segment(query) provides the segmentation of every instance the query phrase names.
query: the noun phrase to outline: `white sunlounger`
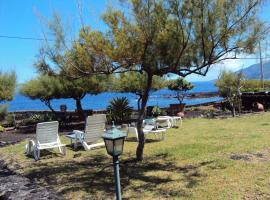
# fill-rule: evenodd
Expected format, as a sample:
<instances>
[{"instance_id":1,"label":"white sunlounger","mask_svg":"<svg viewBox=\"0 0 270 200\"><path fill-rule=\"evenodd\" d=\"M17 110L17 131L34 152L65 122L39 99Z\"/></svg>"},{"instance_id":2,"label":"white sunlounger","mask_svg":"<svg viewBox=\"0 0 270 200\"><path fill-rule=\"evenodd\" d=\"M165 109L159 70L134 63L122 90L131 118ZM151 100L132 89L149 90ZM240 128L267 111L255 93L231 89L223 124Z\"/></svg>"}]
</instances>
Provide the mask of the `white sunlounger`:
<instances>
[{"instance_id":1,"label":"white sunlounger","mask_svg":"<svg viewBox=\"0 0 270 200\"><path fill-rule=\"evenodd\" d=\"M53 121L51 122L47 122L39 123L37 124L36 133L36 142L32 140L30 140L26 147L27 154L35 153L34 154L35 161L40 159L40 151L45 149L58 148L59 148L60 153L64 154L65 156L66 152L66 149L65 144L62 144L59 137L58 133L59 125L58 121Z\"/></svg>"},{"instance_id":2,"label":"white sunlounger","mask_svg":"<svg viewBox=\"0 0 270 200\"><path fill-rule=\"evenodd\" d=\"M103 141L98 143L97 144L98 140L102 139L102 135L105 133L106 115L104 114L98 114L100 115L96 115L88 116L86 120L85 130L84 131L74 130L72 134L65 136L71 139L71 142L75 141L74 144L74 148L76 148L78 143L81 143L83 146L85 150L89 150L93 148L100 147L105 145Z\"/></svg>"},{"instance_id":3,"label":"white sunlounger","mask_svg":"<svg viewBox=\"0 0 270 200\"><path fill-rule=\"evenodd\" d=\"M165 135L166 129L162 128L156 129L157 128L153 125L145 125L143 129L143 130L145 137L146 140L146 136L150 133L153 133L158 140L163 140L165 139ZM128 129L127 133L130 134L135 134L135 135L137 139L138 142L139 140L138 131L136 127L128 127Z\"/></svg>"}]
</instances>

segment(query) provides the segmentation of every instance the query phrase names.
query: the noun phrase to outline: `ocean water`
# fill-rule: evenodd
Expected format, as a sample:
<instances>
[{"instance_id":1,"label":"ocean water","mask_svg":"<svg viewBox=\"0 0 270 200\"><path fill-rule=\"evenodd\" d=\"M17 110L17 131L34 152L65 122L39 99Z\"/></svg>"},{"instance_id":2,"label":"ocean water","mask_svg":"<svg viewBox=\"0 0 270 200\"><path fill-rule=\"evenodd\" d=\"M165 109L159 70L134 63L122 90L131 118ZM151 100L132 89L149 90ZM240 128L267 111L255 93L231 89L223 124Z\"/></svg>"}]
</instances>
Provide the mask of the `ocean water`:
<instances>
[{"instance_id":1,"label":"ocean water","mask_svg":"<svg viewBox=\"0 0 270 200\"><path fill-rule=\"evenodd\" d=\"M117 93L107 92L97 95L86 95L82 101L82 105L84 109L102 110L106 108L109 104L110 100L116 97L126 97L130 100L130 104L135 110L137 107L137 99L136 95L129 93ZM17 94L13 100L13 101L9 102L9 111L19 111L40 110L48 110L44 103L39 100L32 100L27 97ZM157 105L161 107L169 107L169 104L178 103L177 98L168 98L175 93L167 89L163 89L158 91L151 93L148 103L149 106L153 106ZM217 88L215 87L214 82L210 81L211 82L193 82L195 87L190 91L191 93L196 92L216 92ZM66 104L69 111L70 110L74 110L76 107L74 99L58 99L51 101L52 105L55 110L59 110L60 104ZM214 97L212 98L207 98L185 99L184 102L189 105L192 105L209 102L221 100L221 97Z\"/></svg>"}]
</instances>

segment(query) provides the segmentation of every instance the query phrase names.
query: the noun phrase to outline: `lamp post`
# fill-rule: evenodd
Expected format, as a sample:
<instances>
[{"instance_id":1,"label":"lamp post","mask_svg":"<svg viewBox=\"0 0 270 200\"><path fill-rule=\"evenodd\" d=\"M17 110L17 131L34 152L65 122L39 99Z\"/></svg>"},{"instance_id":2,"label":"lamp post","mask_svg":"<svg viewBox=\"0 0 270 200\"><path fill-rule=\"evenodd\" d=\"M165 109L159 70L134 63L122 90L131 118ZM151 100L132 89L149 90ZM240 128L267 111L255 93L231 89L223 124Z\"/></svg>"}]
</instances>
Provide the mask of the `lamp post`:
<instances>
[{"instance_id":1,"label":"lamp post","mask_svg":"<svg viewBox=\"0 0 270 200\"><path fill-rule=\"evenodd\" d=\"M122 154L123 150L124 142L126 136L127 135L118 129L113 125L111 130L107 131L103 136L107 152L107 153L113 157L114 170L115 180L116 196L117 200L121 200L122 199L121 194L120 175L119 172L119 161L118 157Z\"/></svg>"}]
</instances>

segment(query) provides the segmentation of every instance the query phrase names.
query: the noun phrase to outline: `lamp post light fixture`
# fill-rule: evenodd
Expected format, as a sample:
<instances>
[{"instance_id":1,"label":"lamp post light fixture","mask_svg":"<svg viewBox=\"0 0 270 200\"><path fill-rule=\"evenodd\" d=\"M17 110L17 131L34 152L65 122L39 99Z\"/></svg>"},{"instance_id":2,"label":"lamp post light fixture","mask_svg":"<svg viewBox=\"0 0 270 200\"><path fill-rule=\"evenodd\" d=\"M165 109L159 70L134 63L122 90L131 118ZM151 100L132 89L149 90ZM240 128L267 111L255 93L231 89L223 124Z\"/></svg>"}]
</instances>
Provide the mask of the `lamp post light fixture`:
<instances>
[{"instance_id":1,"label":"lamp post light fixture","mask_svg":"<svg viewBox=\"0 0 270 200\"><path fill-rule=\"evenodd\" d=\"M123 150L124 142L126 135L125 133L118 129L113 125L111 130L108 130L103 136L107 152L107 153L113 157L114 170L115 180L116 196L117 200L121 200L122 199L121 194L120 175L119 172L119 161L118 157L122 154Z\"/></svg>"}]
</instances>

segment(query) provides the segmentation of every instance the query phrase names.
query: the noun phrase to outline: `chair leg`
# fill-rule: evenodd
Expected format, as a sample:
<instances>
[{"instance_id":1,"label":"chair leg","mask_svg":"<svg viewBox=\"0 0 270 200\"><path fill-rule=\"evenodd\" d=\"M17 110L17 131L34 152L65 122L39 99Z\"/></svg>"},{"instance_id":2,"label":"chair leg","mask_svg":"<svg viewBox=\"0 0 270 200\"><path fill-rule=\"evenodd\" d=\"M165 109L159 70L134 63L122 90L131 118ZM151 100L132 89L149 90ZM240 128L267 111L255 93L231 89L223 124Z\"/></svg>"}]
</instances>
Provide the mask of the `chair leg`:
<instances>
[{"instance_id":1,"label":"chair leg","mask_svg":"<svg viewBox=\"0 0 270 200\"><path fill-rule=\"evenodd\" d=\"M66 146L62 146L61 149L62 152L61 152L65 157L66 153Z\"/></svg>"},{"instance_id":2,"label":"chair leg","mask_svg":"<svg viewBox=\"0 0 270 200\"><path fill-rule=\"evenodd\" d=\"M146 142L147 138L147 134L144 134L144 142Z\"/></svg>"},{"instance_id":3,"label":"chair leg","mask_svg":"<svg viewBox=\"0 0 270 200\"><path fill-rule=\"evenodd\" d=\"M165 140L165 132L160 133L162 134L162 140Z\"/></svg>"},{"instance_id":4,"label":"chair leg","mask_svg":"<svg viewBox=\"0 0 270 200\"><path fill-rule=\"evenodd\" d=\"M34 151L34 157L36 161L40 159L40 150L37 148L35 148Z\"/></svg>"},{"instance_id":5,"label":"chair leg","mask_svg":"<svg viewBox=\"0 0 270 200\"><path fill-rule=\"evenodd\" d=\"M58 147L61 154L63 154L62 148L60 147Z\"/></svg>"}]
</instances>

